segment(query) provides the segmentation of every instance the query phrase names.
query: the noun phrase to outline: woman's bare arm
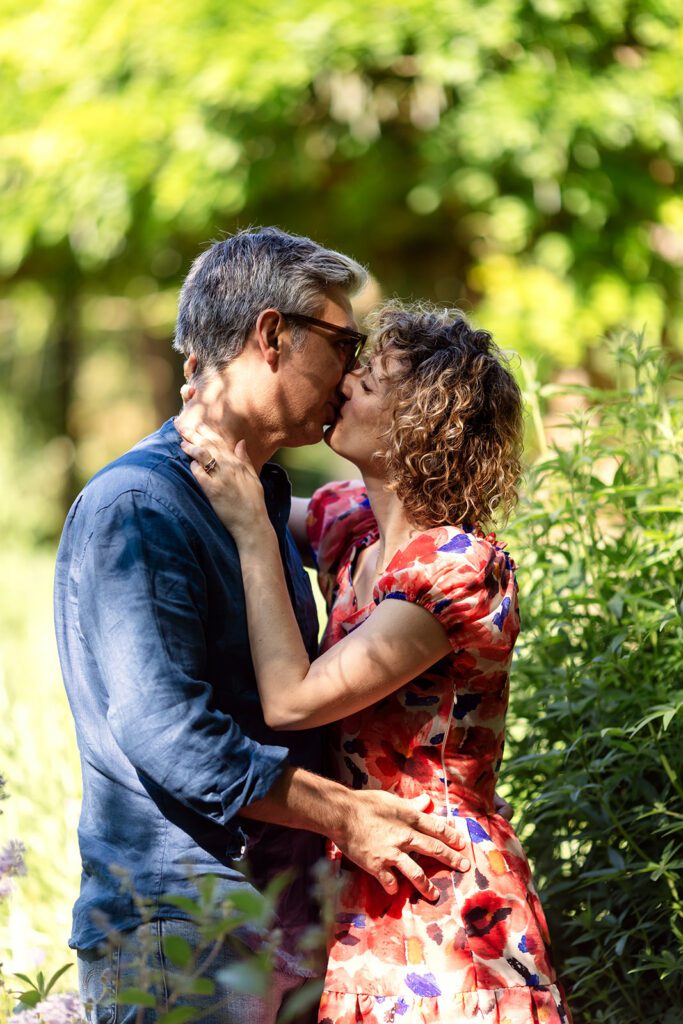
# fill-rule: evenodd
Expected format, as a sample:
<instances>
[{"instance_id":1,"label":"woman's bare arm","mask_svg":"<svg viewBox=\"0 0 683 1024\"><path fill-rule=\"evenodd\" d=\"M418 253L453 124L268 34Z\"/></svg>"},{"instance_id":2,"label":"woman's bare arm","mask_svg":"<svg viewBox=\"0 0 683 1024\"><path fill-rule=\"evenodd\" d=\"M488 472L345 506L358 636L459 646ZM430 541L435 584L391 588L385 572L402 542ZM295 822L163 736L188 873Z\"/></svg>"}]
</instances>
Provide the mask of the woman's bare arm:
<instances>
[{"instance_id":1,"label":"woman's bare arm","mask_svg":"<svg viewBox=\"0 0 683 1024\"><path fill-rule=\"evenodd\" d=\"M313 662L309 661L290 602L275 533L268 521L261 520L249 533L239 533L237 537L246 598L249 638L259 692L266 721L271 727L282 730L304 729L335 721L373 704L420 674L450 651L450 645L442 626L427 610L408 602L393 600L382 602L363 624Z\"/></svg>"},{"instance_id":2,"label":"woman's bare arm","mask_svg":"<svg viewBox=\"0 0 683 1024\"><path fill-rule=\"evenodd\" d=\"M306 524L310 502L310 498L292 497L288 526L291 532L304 565L315 568L307 533Z\"/></svg>"},{"instance_id":3,"label":"woman's bare arm","mask_svg":"<svg viewBox=\"0 0 683 1024\"><path fill-rule=\"evenodd\" d=\"M232 452L222 438L203 429L202 433L188 431L192 439L183 441L183 449L193 457L192 470L216 511L238 546L244 584L250 645L264 716L269 726L279 729L302 729L329 723L371 705L417 676L451 650L444 628L427 610L409 602L390 600L383 602L364 623L311 664L308 657L290 601L276 534L268 517L261 483L250 461L243 441ZM211 475L203 469L214 458Z\"/></svg>"}]
</instances>

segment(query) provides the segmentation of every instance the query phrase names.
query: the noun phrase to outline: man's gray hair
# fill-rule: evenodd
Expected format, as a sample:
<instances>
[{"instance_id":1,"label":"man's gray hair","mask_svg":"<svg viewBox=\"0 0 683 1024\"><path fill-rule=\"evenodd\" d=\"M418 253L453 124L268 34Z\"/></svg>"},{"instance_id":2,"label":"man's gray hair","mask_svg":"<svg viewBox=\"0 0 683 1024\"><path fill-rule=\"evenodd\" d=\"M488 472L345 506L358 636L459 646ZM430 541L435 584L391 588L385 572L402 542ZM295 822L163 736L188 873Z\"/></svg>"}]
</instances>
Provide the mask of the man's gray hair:
<instances>
[{"instance_id":1,"label":"man's gray hair","mask_svg":"<svg viewBox=\"0 0 683 1024\"><path fill-rule=\"evenodd\" d=\"M195 260L183 284L180 294L174 348L185 354L196 353L199 371L219 371L241 352L260 312L267 308L313 316L323 310L326 289L337 286L350 296L360 290L367 281L367 272L359 263L343 254L323 247L306 237L288 234L274 227L243 230L222 241L215 243ZM297 343L297 332L293 329L293 341Z\"/></svg>"}]
</instances>

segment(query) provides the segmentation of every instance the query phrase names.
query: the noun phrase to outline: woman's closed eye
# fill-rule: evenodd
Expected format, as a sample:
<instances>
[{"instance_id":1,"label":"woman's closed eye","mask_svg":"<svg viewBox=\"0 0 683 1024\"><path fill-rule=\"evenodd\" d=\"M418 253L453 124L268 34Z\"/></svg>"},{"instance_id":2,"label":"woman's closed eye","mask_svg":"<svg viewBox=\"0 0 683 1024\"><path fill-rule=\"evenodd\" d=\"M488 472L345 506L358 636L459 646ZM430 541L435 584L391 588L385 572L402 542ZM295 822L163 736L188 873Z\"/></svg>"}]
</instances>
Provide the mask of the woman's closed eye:
<instances>
[{"instance_id":1,"label":"woman's closed eye","mask_svg":"<svg viewBox=\"0 0 683 1024\"><path fill-rule=\"evenodd\" d=\"M361 389L366 393L372 393L372 389L368 386L365 380L361 379L360 382Z\"/></svg>"}]
</instances>

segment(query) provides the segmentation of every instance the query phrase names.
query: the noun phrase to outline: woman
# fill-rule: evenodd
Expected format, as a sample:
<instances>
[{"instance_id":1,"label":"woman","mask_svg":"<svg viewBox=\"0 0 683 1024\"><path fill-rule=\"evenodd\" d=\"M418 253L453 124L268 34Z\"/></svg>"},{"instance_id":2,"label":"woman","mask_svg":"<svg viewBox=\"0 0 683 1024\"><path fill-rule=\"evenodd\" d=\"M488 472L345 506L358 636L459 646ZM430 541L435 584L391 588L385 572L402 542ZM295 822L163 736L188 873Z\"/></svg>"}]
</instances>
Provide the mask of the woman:
<instances>
[{"instance_id":1,"label":"woman","mask_svg":"<svg viewBox=\"0 0 683 1024\"><path fill-rule=\"evenodd\" d=\"M341 887L319 1020L325 1024L455 1021L558 1024L571 1019L551 966L546 925L525 857L510 824L494 811L493 796L503 748L509 669L519 623L514 565L493 534L486 537L476 526L508 512L516 500L522 427L520 390L488 333L472 329L461 313L389 305L376 314L375 349L367 365L347 375L342 388L346 403L325 438L332 449L357 464L364 481L335 483L317 490L307 507L306 528L330 614L318 660L309 664L289 601L275 534L267 517L260 483L241 441L233 451L205 427L182 443L198 480L238 545L246 594L251 648L266 722L282 730L330 724L333 770L348 786L382 788L409 798L428 791L438 812L461 824L471 870L458 874L432 861L420 861L432 884L433 901L421 897L405 878L388 874L378 882L345 860L340 864Z\"/></svg>"}]
</instances>

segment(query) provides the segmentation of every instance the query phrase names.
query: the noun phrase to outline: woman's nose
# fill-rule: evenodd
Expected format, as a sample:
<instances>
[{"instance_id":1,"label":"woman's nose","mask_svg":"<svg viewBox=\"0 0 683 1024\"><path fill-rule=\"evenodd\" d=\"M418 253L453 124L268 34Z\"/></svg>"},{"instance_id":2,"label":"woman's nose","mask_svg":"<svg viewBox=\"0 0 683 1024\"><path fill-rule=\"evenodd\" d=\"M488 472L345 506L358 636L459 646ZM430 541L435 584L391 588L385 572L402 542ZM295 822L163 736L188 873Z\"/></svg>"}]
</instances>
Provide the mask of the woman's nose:
<instances>
[{"instance_id":1,"label":"woman's nose","mask_svg":"<svg viewBox=\"0 0 683 1024\"><path fill-rule=\"evenodd\" d=\"M356 369L345 374L343 378L339 389L345 400L350 399L354 387L357 383L358 373Z\"/></svg>"}]
</instances>

